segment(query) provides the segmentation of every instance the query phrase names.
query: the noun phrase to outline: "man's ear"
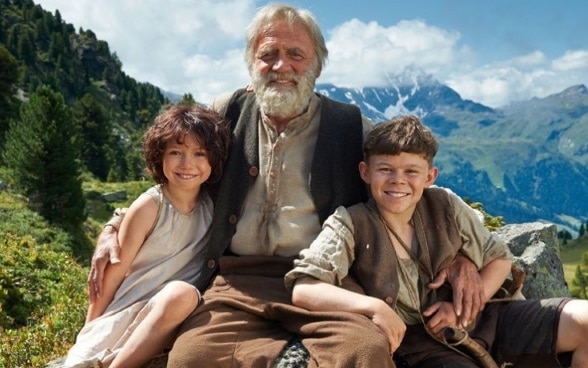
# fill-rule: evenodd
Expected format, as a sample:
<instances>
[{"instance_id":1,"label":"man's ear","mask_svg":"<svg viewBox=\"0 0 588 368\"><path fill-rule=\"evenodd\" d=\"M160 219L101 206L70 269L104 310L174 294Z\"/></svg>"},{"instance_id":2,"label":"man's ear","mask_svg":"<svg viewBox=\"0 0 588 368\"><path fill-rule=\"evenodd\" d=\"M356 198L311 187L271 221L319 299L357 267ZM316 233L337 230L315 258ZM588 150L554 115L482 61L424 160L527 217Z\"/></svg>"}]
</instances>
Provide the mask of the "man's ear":
<instances>
[{"instance_id":1,"label":"man's ear","mask_svg":"<svg viewBox=\"0 0 588 368\"><path fill-rule=\"evenodd\" d=\"M370 184L369 172L369 168L367 163L365 161L361 161L358 166L360 174L360 176L362 179L366 184Z\"/></svg>"},{"instance_id":2,"label":"man's ear","mask_svg":"<svg viewBox=\"0 0 588 368\"><path fill-rule=\"evenodd\" d=\"M438 168L434 166L433 166L428 170L426 184L427 187L432 186L435 182L438 176Z\"/></svg>"}]
</instances>

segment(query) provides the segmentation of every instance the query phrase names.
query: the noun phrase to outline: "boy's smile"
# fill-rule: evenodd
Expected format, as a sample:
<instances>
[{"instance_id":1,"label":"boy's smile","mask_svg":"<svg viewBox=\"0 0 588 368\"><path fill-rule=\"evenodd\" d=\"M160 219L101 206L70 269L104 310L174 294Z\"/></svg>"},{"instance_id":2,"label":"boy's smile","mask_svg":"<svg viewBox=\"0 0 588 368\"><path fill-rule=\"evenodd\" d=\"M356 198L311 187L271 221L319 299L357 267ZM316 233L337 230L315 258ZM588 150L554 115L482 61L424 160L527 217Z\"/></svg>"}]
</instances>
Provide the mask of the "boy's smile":
<instances>
[{"instance_id":1,"label":"boy's smile","mask_svg":"<svg viewBox=\"0 0 588 368\"><path fill-rule=\"evenodd\" d=\"M395 215L407 220L411 218L417 202L421 199L424 189L432 185L437 177L437 168L429 166L428 162L422 155L403 152L396 155L383 154L370 156L368 161L360 163L360 173L362 178L370 187L371 193L382 215Z\"/></svg>"}]
</instances>

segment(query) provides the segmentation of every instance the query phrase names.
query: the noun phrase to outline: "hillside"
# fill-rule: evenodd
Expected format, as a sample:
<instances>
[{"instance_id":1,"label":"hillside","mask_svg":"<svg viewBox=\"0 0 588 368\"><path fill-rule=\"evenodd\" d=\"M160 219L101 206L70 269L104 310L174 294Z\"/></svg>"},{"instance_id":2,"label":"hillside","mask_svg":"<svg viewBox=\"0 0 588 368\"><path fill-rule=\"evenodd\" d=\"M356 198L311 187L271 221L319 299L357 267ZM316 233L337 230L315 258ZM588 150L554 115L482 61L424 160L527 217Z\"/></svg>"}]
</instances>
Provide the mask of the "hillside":
<instances>
[{"instance_id":1,"label":"hillside","mask_svg":"<svg viewBox=\"0 0 588 368\"><path fill-rule=\"evenodd\" d=\"M110 217L115 206L126 206L152 183L148 181L117 183L104 183L89 179L84 185L84 190L89 216L78 233L72 234L52 225L38 214L28 208L26 199L7 188L0 182L0 281L0 368L40 368L51 360L66 354L84 320L87 306L86 281L89 269L89 258L102 223ZM100 194L111 192L126 192L126 198L116 202L105 202Z\"/></svg>"},{"instance_id":2,"label":"hillside","mask_svg":"<svg viewBox=\"0 0 588 368\"><path fill-rule=\"evenodd\" d=\"M52 15L30 0L8 1L0 1L0 102L2 106L0 116L0 148L3 147L4 135L11 119L18 119L19 105L41 86L45 84L61 94L80 122L85 138L82 157L100 159L104 167L99 169L87 164L92 173L102 179L131 180L139 178L142 173L142 165L136 149L142 131L164 104L169 102L158 87L134 80L122 71L122 63L115 54L110 51L107 43L98 39L91 30L75 30L73 26L62 19L58 10Z\"/></svg>"}]
</instances>

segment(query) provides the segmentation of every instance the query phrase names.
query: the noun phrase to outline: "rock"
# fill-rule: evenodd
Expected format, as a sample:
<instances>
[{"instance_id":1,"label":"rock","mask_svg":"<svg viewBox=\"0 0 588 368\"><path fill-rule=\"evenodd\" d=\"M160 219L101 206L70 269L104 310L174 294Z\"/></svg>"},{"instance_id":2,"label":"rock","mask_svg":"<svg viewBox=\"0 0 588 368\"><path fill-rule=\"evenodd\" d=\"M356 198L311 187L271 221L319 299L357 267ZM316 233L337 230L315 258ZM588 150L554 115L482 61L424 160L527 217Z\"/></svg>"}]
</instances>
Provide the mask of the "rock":
<instances>
[{"instance_id":1,"label":"rock","mask_svg":"<svg viewBox=\"0 0 588 368\"><path fill-rule=\"evenodd\" d=\"M559 254L559 246L557 236L557 229L555 225L536 222L519 224L505 225L496 231L496 235L506 242L514 256L514 263L526 272L526 276L522 291L524 296L529 299L556 297L565 297L569 296L568 286L564 277L563 266Z\"/></svg>"},{"instance_id":2,"label":"rock","mask_svg":"<svg viewBox=\"0 0 588 368\"><path fill-rule=\"evenodd\" d=\"M101 196L102 200L108 203L113 202L121 202L126 200L127 198L127 192L125 191L120 191L116 192L111 192L103 193Z\"/></svg>"}]
</instances>

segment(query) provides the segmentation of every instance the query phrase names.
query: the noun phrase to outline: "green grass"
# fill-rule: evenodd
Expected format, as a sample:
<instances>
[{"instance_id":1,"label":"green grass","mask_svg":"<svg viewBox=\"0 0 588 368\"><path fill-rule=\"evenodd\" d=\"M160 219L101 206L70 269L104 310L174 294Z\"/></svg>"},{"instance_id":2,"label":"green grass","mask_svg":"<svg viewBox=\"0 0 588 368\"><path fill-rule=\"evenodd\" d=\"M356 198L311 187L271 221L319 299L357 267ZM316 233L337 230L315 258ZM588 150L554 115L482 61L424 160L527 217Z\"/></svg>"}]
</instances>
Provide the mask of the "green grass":
<instances>
[{"instance_id":1,"label":"green grass","mask_svg":"<svg viewBox=\"0 0 588 368\"><path fill-rule=\"evenodd\" d=\"M150 180L125 183L103 183L93 180L86 180L83 185L89 217L78 233L68 233L58 227L50 225L47 221L27 207L26 199L8 189L0 192L0 368L43 368L48 361L66 354L83 324L87 306L86 287L89 259L102 224L110 217L114 208L127 206L142 192L153 184ZM106 203L100 198L100 193L126 191L127 198L117 203ZM80 244L87 248L87 256L77 257L72 249ZM0 169L0 179L3 173Z\"/></svg>"},{"instance_id":2,"label":"green grass","mask_svg":"<svg viewBox=\"0 0 588 368\"><path fill-rule=\"evenodd\" d=\"M560 256L561 260L562 260L565 278L568 283L568 285L572 285L571 282L574 278L575 272L578 265L581 265L582 261L582 255L586 252L588 252L588 237L584 237L581 239L575 240L569 245L561 248L560 252Z\"/></svg>"}]
</instances>

